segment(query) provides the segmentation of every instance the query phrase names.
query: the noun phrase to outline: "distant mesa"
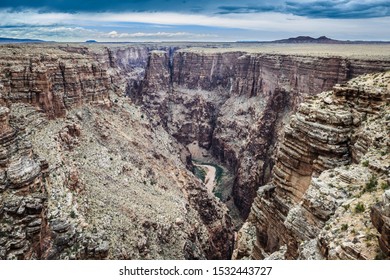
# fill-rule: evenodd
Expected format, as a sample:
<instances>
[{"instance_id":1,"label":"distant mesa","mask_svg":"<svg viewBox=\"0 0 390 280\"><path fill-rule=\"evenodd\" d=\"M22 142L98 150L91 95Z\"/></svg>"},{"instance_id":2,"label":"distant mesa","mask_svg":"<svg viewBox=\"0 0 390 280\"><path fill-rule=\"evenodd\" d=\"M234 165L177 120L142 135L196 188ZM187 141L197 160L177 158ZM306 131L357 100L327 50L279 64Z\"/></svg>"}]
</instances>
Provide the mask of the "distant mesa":
<instances>
[{"instance_id":1,"label":"distant mesa","mask_svg":"<svg viewBox=\"0 0 390 280\"><path fill-rule=\"evenodd\" d=\"M341 41L332 39L325 36L320 36L322 37L315 38L308 36L300 36L296 37L273 41L273 43L320 43L324 44L339 43L343 41Z\"/></svg>"},{"instance_id":2,"label":"distant mesa","mask_svg":"<svg viewBox=\"0 0 390 280\"><path fill-rule=\"evenodd\" d=\"M38 43L47 42L47 41L36 39L22 39L10 38L0 37L0 44L15 43Z\"/></svg>"},{"instance_id":3,"label":"distant mesa","mask_svg":"<svg viewBox=\"0 0 390 280\"><path fill-rule=\"evenodd\" d=\"M337 40L329 38L325 36L321 36L317 38L315 38L308 36L297 36L299 37L295 37L286 39L277 40L269 42L270 43L295 43L322 44L386 44L390 43L389 41L376 41L350 40Z\"/></svg>"},{"instance_id":4,"label":"distant mesa","mask_svg":"<svg viewBox=\"0 0 390 280\"><path fill-rule=\"evenodd\" d=\"M89 43L97 43L97 41L95 40L87 40L84 42Z\"/></svg>"}]
</instances>

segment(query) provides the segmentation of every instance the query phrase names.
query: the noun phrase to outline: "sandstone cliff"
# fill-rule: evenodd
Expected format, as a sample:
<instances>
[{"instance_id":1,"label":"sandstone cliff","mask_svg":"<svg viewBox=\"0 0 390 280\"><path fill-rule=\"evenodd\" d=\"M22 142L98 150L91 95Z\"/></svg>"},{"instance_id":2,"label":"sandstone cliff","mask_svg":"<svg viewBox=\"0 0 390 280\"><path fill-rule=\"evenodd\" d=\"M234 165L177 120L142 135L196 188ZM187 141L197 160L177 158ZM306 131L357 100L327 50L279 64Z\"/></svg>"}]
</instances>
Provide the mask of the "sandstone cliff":
<instances>
[{"instance_id":1,"label":"sandstone cliff","mask_svg":"<svg viewBox=\"0 0 390 280\"><path fill-rule=\"evenodd\" d=\"M389 184L389 122L390 72L361 76L342 86L335 86L332 91L308 99L301 105L284 130L283 137L278 147L271 182L259 188L249 216L246 223L240 231L234 257L240 259L276 258L329 259L371 259L388 256L388 226L387 195L383 195L383 202L376 204ZM379 237L376 228L380 231ZM378 247L377 236L380 242Z\"/></svg>"},{"instance_id":2,"label":"sandstone cliff","mask_svg":"<svg viewBox=\"0 0 390 280\"><path fill-rule=\"evenodd\" d=\"M0 190L1 259L100 259L105 258L122 259L226 259L231 255L233 238L230 221L226 207L209 194L203 184L186 168L188 152L160 126L130 102L125 96L143 75L147 60L143 58L148 49L143 47L113 48L102 47L91 49L80 46L2 46L0 56L1 143Z\"/></svg>"},{"instance_id":3,"label":"sandstone cliff","mask_svg":"<svg viewBox=\"0 0 390 280\"><path fill-rule=\"evenodd\" d=\"M47 170L47 162L33 153L31 143L19 137L19 133L9 125L9 109L5 107L0 107L0 202L1 206L0 211L0 259L11 259L40 258L45 249L42 240L47 222L46 218L47 200L46 180Z\"/></svg>"},{"instance_id":4,"label":"sandstone cliff","mask_svg":"<svg viewBox=\"0 0 390 280\"><path fill-rule=\"evenodd\" d=\"M271 155L283 121L307 95L314 95L331 88L337 83L342 83L362 73L390 69L388 60L362 59L334 56L315 56L257 53L248 53L240 51L222 52L215 50L190 50L177 50L173 55L163 51L153 52L149 55L147 69L140 91L132 96L137 103L144 106L151 115L157 116L171 134L182 143L187 144L197 141L201 147L209 149L214 156L230 168L235 175L234 190L233 196L236 204L245 218L248 214L258 186L268 182L273 163Z\"/></svg>"}]
</instances>

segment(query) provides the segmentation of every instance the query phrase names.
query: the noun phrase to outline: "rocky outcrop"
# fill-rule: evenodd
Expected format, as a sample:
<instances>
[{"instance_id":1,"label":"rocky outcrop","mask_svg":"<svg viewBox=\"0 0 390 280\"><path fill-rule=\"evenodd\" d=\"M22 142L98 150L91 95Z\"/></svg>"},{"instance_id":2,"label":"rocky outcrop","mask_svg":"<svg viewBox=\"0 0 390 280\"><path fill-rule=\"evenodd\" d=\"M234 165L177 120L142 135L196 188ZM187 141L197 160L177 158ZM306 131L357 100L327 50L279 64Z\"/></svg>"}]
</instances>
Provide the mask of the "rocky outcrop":
<instances>
[{"instance_id":1,"label":"rocky outcrop","mask_svg":"<svg viewBox=\"0 0 390 280\"><path fill-rule=\"evenodd\" d=\"M389 129L386 115L390 90L389 85L389 72L380 74L362 76L349 82L348 85L334 87L333 91L324 93L303 103L285 128L282 140L278 146L271 182L267 185L260 187L246 223L239 235L240 239L253 240L252 244L243 246L239 240L235 253L235 258L272 258L278 251L283 253L281 258L294 259L298 258L357 259L374 259L380 250L375 242L375 229L372 225L369 210L387 186L387 179L389 175L388 137ZM374 224L381 232L385 232L380 212L374 207L371 216Z\"/></svg>"},{"instance_id":2,"label":"rocky outcrop","mask_svg":"<svg viewBox=\"0 0 390 280\"><path fill-rule=\"evenodd\" d=\"M0 259L17 259L40 258L44 250L42 242L43 234L43 229L46 223L47 195L45 179L47 172L47 162L33 153L31 143L20 138L16 130L9 125L9 109L5 107L0 107L0 199Z\"/></svg>"},{"instance_id":3,"label":"rocky outcrop","mask_svg":"<svg viewBox=\"0 0 390 280\"><path fill-rule=\"evenodd\" d=\"M378 239L380 248L383 253L383 257L390 258L390 190L387 190L382 197L382 202L376 205L371 208L371 217L373 225L375 226L380 234Z\"/></svg>"},{"instance_id":4,"label":"rocky outcrop","mask_svg":"<svg viewBox=\"0 0 390 280\"><path fill-rule=\"evenodd\" d=\"M2 47L1 64L1 74L0 79L2 87L2 99L9 104L16 102L27 102L39 106L51 117L65 116L67 108L71 108L89 102L100 102L105 103L109 102L108 97L110 86L110 79L107 73L107 69L103 68L88 56L75 53L70 53L54 48L47 47L39 48L32 48L28 50L24 47L6 47Z\"/></svg>"}]
</instances>

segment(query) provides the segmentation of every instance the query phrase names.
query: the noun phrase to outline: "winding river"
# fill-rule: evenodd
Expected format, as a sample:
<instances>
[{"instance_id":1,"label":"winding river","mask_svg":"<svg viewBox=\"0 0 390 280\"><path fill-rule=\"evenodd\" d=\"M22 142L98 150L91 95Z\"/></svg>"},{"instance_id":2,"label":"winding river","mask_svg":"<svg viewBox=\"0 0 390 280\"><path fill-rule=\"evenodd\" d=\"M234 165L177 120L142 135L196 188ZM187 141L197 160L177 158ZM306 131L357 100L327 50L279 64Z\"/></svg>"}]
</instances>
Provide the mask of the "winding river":
<instances>
[{"instance_id":1,"label":"winding river","mask_svg":"<svg viewBox=\"0 0 390 280\"><path fill-rule=\"evenodd\" d=\"M216 173L216 169L214 166L205 164L198 164L194 163L194 165L202 168L206 169L205 184L206 187L209 192L212 193L215 186Z\"/></svg>"}]
</instances>

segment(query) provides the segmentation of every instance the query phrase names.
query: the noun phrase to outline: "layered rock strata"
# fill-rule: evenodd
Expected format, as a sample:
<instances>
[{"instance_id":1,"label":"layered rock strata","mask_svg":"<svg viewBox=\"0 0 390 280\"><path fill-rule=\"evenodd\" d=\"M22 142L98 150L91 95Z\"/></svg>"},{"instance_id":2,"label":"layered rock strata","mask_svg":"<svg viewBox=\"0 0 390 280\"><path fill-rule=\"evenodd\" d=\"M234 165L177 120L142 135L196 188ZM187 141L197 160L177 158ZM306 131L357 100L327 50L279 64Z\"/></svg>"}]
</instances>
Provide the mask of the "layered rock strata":
<instances>
[{"instance_id":1,"label":"layered rock strata","mask_svg":"<svg viewBox=\"0 0 390 280\"><path fill-rule=\"evenodd\" d=\"M9 109L5 107L0 107L0 246L0 259L15 259L40 258L44 250L42 242L43 234L46 224L47 196L45 178L47 174L47 162L39 157L33 152L31 143L19 137L19 133L9 125Z\"/></svg>"},{"instance_id":2,"label":"layered rock strata","mask_svg":"<svg viewBox=\"0 0 390 280\"><path fill-rule=\"evenodd\" d=\"M213 155L228 166L236 176L234 183L234 199L243 216L247 216L258 186L267 182L273 165L271 155L283 120L293 111L306 95L319 93L360 74L366 72L389 69L388 61L344 58L340 57L300 56L277 54L252 54L238 51L222 52L205 50L178 50L172 55L164 51L152 52L149 56L148 65L141 89L134 97L138 104L142 104L150 114L157 116L171 134L183 144L198 142L201 147L211 150Z\"/></svg>"},{"instance_id":3,"label":"layered rock strata","mask_svg":"<svg viewBox=\"0 0 390 280\"><path fill-rule=\"evenodd\" d=\"M230 168L235 175L233 197L244 217L248 215L253 199L257 196L248 220L239 234L235 258L374 258L380 249L386 257L387 229L385 203L373 208L372 221L379 231L380 248L374 243L378 231L372 226L360 234L370 221L369 209L382 195L381 188L360 193L370 183L385 184L387 154L378 158L377 150L386 151L386 118L382 107L387 101L387 75L335 87L333 95L325 94L301 107L287 128L275 158L273 154L276 142L282 137L280 130L305 96L315 94L363 73L389 69L388 59L351 58L334 56L296 55L210 50L178 50L174 47L145 45L112 46L50 45L20 46L1 46L0 65L0 100L1 110L0 125L4 146L1 158L0 184L2 205L10 199L11 183L18 186L33 183L29 191L42 194L40 205L32 215L42 216L39 233L38 222L26 226L22 207L20 216L0 212L2 226L20 217L23 222L14 221L18 226L5 227L3 258L99 259L104 258L179 259L230 258L232 234L230 220L225 206L207 193L203 186L188 170L190 156L182 144L197 142ZM34 226L33 236L24 238L19 232L27 231L29 226ZM126 99L126 95L143 108L139 109ZM8 109L11 114L11 126L7 121Z\"/></svg>"},{"instance_id":4,"label":"layered rock strata","mask_svg":"<svg viewBox=\"0 0 390 280\"><path fill-rule=\"evenodd\" d=\"M303 103L285 128L282 140L278 146L271 182L259 188L248 219L240 233L234 257L239 259L246 258L273 258L276 254L279 258L326 259L372 259L382 254L389 255L386 246L386 214L385 207L373 206L371 224L370 209L388 186L389 170L389 140L388 111L390 92L390 72L363 76L350 81L347 85L334 87L333 91L324 93ZM376 226L380 232L380 249L376 241ZM242 240L251 240L250 245Z\"/></svg>"},{"instance_id":5,"label":"layered rock strata","mask_svg":"<svg viewBox=\"0 0 390 280\"><path fill-rule=\"evenodd\" d=\"M32 48L32 52L26 52L23 47L14 47L6 49L2 46L1 65L2 63L0 80L2 85L2 96L8 103L19 102L26 102L37 105L41 108L51 117L65 116L67 108L78 106L86 102L108 102L108 97L110 80L105 69L98 64L93 62L90 58L82 54L70 53L53 48Z\"/></svg>"},{"instance_id":6,"label":"layered rock strata","mask_svg":"<svg viewBox=\"0 0 390 280\"><path fill-rule=\"evenodd\" d=\"M186 168L189 152L159 126L124 97L144 73L144 47L127 49L99 47L95 48L61 46L27 47L2 46L0 69L0 102L9 108L1 107L1 140L4 144L1 169L1 209L0 216L2 244L1 258L40 259L100 259L104 258L123 259L226 259L231 255L233 238L230 219L225 206L209 195L203 184ZM8 113L11 113L11 126L8 125ZM19 193L13 189L24 188ZM31 152L32 147L39 157ZM18 59L10 60L14 54ZM20 132L16 138L15 130Z\"/></svg>"},{"instance_id":7,"label":"layered rock strata","mask_svg":"<svg viewBox=\"0 0 390 280\"><path fill-rule=\"evenodd\" d=\"M390 254L390 190L387 190L382 197L382 201L376 205L371 208L371 217L373 225L375 226L380 234L378 238L380 248L383 253L383 255L389 258Z\"/></svg>"}]
</instances>

